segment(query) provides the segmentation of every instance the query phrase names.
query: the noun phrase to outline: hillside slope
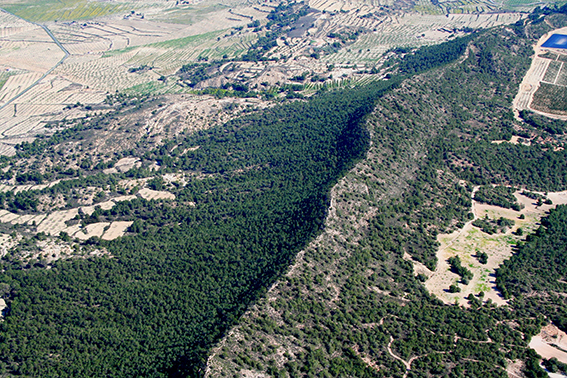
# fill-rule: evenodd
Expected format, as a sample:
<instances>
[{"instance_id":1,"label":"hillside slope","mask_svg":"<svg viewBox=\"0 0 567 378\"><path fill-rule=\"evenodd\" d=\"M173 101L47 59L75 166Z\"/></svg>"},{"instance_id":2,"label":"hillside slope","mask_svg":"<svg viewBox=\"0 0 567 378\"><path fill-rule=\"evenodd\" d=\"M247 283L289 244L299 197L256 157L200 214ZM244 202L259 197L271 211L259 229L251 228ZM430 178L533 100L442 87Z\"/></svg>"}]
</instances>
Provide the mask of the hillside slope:
<instances>
[{"instance_id":1,"label":"hillside slope","mask_svg":"<svg viewBox=\"0 0 567 378\"><path fill-rule=\"evenodd\" d=\"M506 377L516 361L529 361L526 374L541 376L526 342L546 321L518 298L508 307L496 307L478 297L470 297L469 308L445 305L428 294L414 273L410 257L432 269L435 265L436 235L460 227L469 217L472 184L489 183L515 185L542 190L567 188L564 151L552 151L547 144L532 143L531 147L491 141L536 131L512 116L511 102L529 65L533 41L553 26L562 26L565 21L563 15L551 15L543 22L492 29L474 38L459 61L412 78L381 99L367 125L371 133L371 146L366 158L358 163L333 189L330 213L325 224L325 231L300 254L289 271L222 341L209 359L207 376L338 377L422 377L437 376ZM538 130L540 137L550 137L545 131ZM559 137L553 143L563 143Z\"/></svg>"}]
</instances>

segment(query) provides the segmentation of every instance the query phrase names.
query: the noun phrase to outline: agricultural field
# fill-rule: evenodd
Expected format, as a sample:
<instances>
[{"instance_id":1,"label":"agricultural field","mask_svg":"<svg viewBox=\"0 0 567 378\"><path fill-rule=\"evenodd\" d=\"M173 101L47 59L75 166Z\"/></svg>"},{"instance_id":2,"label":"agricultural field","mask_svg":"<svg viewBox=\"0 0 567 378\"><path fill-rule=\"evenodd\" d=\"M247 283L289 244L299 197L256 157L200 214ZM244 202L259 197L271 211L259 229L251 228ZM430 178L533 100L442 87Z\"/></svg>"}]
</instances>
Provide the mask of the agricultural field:
<instances>
[{"instance_id":1,"label":"agricultural field","mask_svg":"<svg viewBox=\"0 0 567 378\"><path fill-rule=\"evenodd\" d=\"M519 90L514 100L514 106L515 110L531 110L550 117L561 119L567 119L567 109L564 104L567 97L567 66L565 66L567 59L567 54L565 50L548 48L542 47L552 34L559 34L567 32L567 28L561 28L545 34L540 39L534 47L535 53L532 60L532 65L523 80Z\"/></svg>"},{"instance_id":2,"label":"agricultural field","mask_svg":"<svg viewBox=\"0 0 567 378\"><path fill-rule=\"evenodd\" d=\"M555 84L563 64L562 62L554 61L549 62L549 63L544 75L542 82L545 82L549 84Z\"/></svg>"},{"instance_id":3,"label":"agricultural field","mask_svg":"<svg viewBox=\"0 0 567 378\"><path fill-rule=\"evenodd\" d=\"M134 92L176 93L187 92L173 82L165 83L158 80L160 76L175 73L180 66L201 56L219 58L226 54L238 54L246 49L251 39L250 35L217 39L227 28L245 25L251 18L234 15L224 6L218 7L183 6L169 13L182 15L196 11L200 16L184 23L152 21L152 13L131 12L127 2L111 11L100 8L102 13L81 11L79 2L67 2L65 6L78 6L72 13L64 12L65 17L53 17L43 12L43 6L49 7L49 3L39 3L34 6L22 1L20 9L15 6L9 9L32 21L46 21L53 38L40 26L5 12L0 13L0 154L13 155L15 144L32 141L37 134L44 134L46 123L85 117L89 112L89 108L102 104L107 94L132 88ZM149 3L148 9L159 9L155 14L160 16L175 3L165 2ZM132 73L129 69L151 64L151 69ZM250 17L266 15L250 7ZM104 16L93 21L75 22L82 19ZM53 14L62 14L54 7ZM59 48L53 37L62 44ZM108 3L88 2L103 5ZM141 1L136 6L145 6Z\"/></svg>"},{"instance_id":4,"label":"agricultural field","mask_svg":"<svg viewBox=\"0 0 567 378\"><path fill-rule=\"evenodd\" d=\"M538 204L517 190L514 195L522 209L517 211L483 203L472 199L472 212L475 218L464 225L464 227L450 234L441 234L437 236L440 246L437 253L438 263L435 271L431 271L421 264L414 262L416 274L424 274L428 278L425 284L426 288L444 302L448 304L458 303L459 305L468 306L467 298L470 294L477 295L482 292L485 300L489 300L498 305L503 305L507 303L496 288L495 271L503 262L511 257L513 253L513 247L528 234L532 233L538 228L540 219L559 204L567 204L567 192L537 193L543 197L547 196L553 204ZM484 219L495 221L503 218L513 221L513 225L493 234L488 233L472 224L475 220ZM472 277L466 285L462 284L459 275L452 271L448 259L459 256L462 265L472 273ZM451 292L450 286L459 287L459 292ZM485 261L480 257L481 253L486 253Z\"/></svg>"},{"instance_id":5,"label":"agricultural field","mask_svg":"<svg viewBox=\"0 0 567 378\"><path fill-rule=\"evenodd\" d=\"M113 2L78 0L71 0L57 1L49 0L45 1L29 0L12 0L2 6L7 10L25 19L35 22L62 21L75 20L83 20L128 13L132 11L145 12L158 11L169 6L174 5L166 1L119 1Z\"/></svg>"},{"instance_id":6,"label":"agricultural field","mask_svg":"<svg viewBox=\"0 0 567 378\"><path fill-rule=\"evenodd\" d=\"M132 225L133 221L102 221L85 224L77 219L91 216L98 211L111 210L119 203L139 199L150 200L164 200L175 201L176 195L164 190L152 190L146 187L147 180L124 180L120 183L121 187L126 188L133 194L107 197L104 196L105 191L94 187L89 187L80 191L80 202L84 206L72 207L76 202L70 203L39 192L62 183L58 180L47 184L33 185L0 185L0 193L7 194L28 193L39 197L42 204L36 211L18 212L0 209L0 238L1 244L0 257L9 254L20 261L41 260L43 265L48 265L59 259L98 257L109 254L103 249L85 248L84 242L94 238L109 241L124 236ZM126 158L116 164L118 168L131 167L137 162ZM38 240L30 245L26 240Z\"/></svg>"},{"instance_id":7,"label":"agricultural field","mask_svg":"<svg viewBox=\"0 0 567 378\"><path fill-rule=\"evenodd\" d=\"M559 59L561 58L566 59L567 55L561 55L563 54L557 56L557 60L554 61L550 61L548 67L542 80L540 81L549 84L563 87L567 86L567 67L566 62Z\"/></svg>"},{"instance_id":8,"label":"agricultural field","mask_svg":"<svg viewBox=\"0 0 567 378\"><path fill-rule=\"evenodd\" d=\"M3 7L8 12L0 12L0 154L14 155L14 145L31 141L38 135L47 133L46 124L68 119L82 118L102 103L108 94L120 92L136 95L188 94L198 89L241 83L252 89L299 83L292 78L308 73L306 80L301 83L310 94L325 86L336 87L362 84L381 78L367 73L383 62L385 53L394 47L413 47L439 43L463 34L463 30L482 28L515 22L523 16L519 13L501 13L488 3L434 6L429 11L425 3L412 4L375 1L310 1L310 12L292 25L293 31L282 36L265 56L278 60L269 62L239 61L238 57L246 53L265 33L261 28L268 23L267 16L276 8L276 1L242 3L234 0L211 2L183 1L179 2L154 0L105 2L77 0L53 1L13 0ZM179 80L178 71L184 64L235 59L233 63L220 65L213 79L206 80L195 87ZM328 37L333 34L344 36L356 33L357 37L335 47L337 39ZM259 28L247 27L251 22L258 23Z\"/></svg>"},{"instance_id":9,"label":"agricultural field","mask_svg":"<svg viewBox=\"0 0 567 378\"><path fill-rule=\"evenodd\" d=\"M544 83L541 84L537 91L534 95L533 100L530 106L532 110L563 120L567 119L567 88L562 86Z\"/></svg>"},{"instance_id":10,"label":"agricultural field","mask_svg":"<svg viewBox=\"0 0 567 378\"><path fill-rule=\"evenodd\" d=\"M567 86L567 66L565 62L561 62L561 68L558 74L554 83L555 85L565 87Z\"/></svg>"},{"instance_id":11,"label":"agricultural field","mask_svg":"<svg viewBox=\"0 0 567 378\"><path fill-rule=\"evenodd\" d=\"M391 10L395 10L402 11L406 9L411 9L422 14L430 14L443 15L447 14L488 13L497 12L503 9L511 9L511 6L505 3L497 3L489 1L477 0L465 0L455 1L451 0L434 2L423 0L412 2L407 1L397 2L389 0L369 0L347 1L342 0L338 1L320 0L316 0L309 3L310 7L321 11L332 12L346 12L356 10L366 13L369 12L383 12Z\"/></svg>"},{"instance_id":12,"label":"agricultural field","mask_svg":"<svg viewBox=\"0 0 567 378\"><path fill-rule=\"evenodd\" d=\"M48 235L56 236L63 232L67 233L70 236L85 240L93 236L101 237L107 240L112 240L123 235L132 222L94 223L81 227L78 225L69 225L69 221L76 217L79 213L90 215L95 211L97 207L103 210L110 210L119 202L126 201L130 201L139 197L148 200L175 200L175 195L166 191L158 191L145 188L143 188L134 195L116 197L104 202L99 202L93 205L91 197L90 205L64 210L57 210L46 213L20 214L14 213L7 210L0 210L0 224L25 225L32 227L26 232L37 233L44 233ZM9 188L4 187L3 191L39 190L43 188L32 187L28 188L15 187Z\"/></svg>"},{"instance_id":13,"label":"agricultural field","mask_svg":"<svg viewBox=\"0 0 567 378\"><path fill-rule=\"evenodd\" d=\"M325 61L337 64L359 64L374 63L380 60L386 51L395 47L412 47L439 43L463 34L462 30L469 28L473 29L490 27L498 25L514 23L521 18L521 14L504 13L502 14L452 14L448 16L442 15L429 15L425 14L418 17L412 14L405 14L394 17L390 17L385 20L380 18L364 18L341 14L335 23L349 25L354 28L365 28L372 31L363 35L348 48L325 57Z\"/></svg>"}]
</instances>

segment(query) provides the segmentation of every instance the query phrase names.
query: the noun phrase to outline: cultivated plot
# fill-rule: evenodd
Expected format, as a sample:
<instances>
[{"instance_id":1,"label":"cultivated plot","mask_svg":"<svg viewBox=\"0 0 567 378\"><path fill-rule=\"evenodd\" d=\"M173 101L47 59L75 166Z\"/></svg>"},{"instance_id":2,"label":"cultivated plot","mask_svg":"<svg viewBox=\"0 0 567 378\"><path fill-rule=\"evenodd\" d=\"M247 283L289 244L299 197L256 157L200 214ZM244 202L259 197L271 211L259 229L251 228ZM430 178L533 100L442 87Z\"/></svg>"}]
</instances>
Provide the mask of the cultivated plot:
<instances>
[{"instance_id":1,"label":"cultivated plot","mask_svg":"<svg viewBox=\"0 0 567 378\"><path fill-rule=\"evenodd\" d=\"M134 12L155 12L168 7L174 6L175 2L169 2L165 0L135 1L123 1L119 0L110 2L100 1L76 0L61 0L57 1L51 0L15 0L3 6L9 11L25 19L36 22L60 21L89 19L126 13Z\"/></svg>"},{"instance_id":2,"label":"cultivated plot","mask_svg":"<svg viewBox=\"0 0 567 378\"><path fill-rule=\"evenodd\" d=\"M564 35L561 33L567 33L567 28L561 28L548 33L541 37L534 47L535 54L534 54L530 68L523 79L518 92L513 102L514 109L518 111L523 110L530 110L554 118L567 119L567 109L565 106L567 95L567 67L565 67L567 56L564 50L556 48L560 41L556 38L549 38L553 35Z\"/></svg>"},{"instance_id":3,"label":"cultivated plot","mask_svg":"<svg viewBox=\"0 0 567 378\"><path fill-rule=\"evenodd\" d=\"M463 33L458 31L467 28L475 29L492 27L497 25L513 23L521 18L520 14L507 13L499 14L452 14L447 16L443 15L418 15L410 13L394 17L393 16L373 18L344 14L338 15L336 20L330 19L337 25L347 25L354 28L362 28L372 31L362 36L351 46L327 57L323 60L334 63L362 63L378 61L389 48L405 46L413 47L440 43Z\"/></svg>"},{"instance_id":4,"label":"cultivated plot","mask_svg":"<svg viewBox=\"0 0 567 378\"><path fill-rule=\"evenodd\" d=\"M108 240L112 240L124 235L133 221L97 222L82 226L78 221L71 222L81 214L92 215L96 209L111 210L117 203L142 198L146 200L175 200L175 195L167 191L152 190L145 187L147 179L121 182L121 186L129 189L143 187L135 194L125 195L113 198L109 200L90 205L44 213L22 214L12 212L4 209L0 209L0 223L7 223L13 225L24 225L31 226L28 232L44 233L48 235L57 236L62 232L81 240L86 240L94 236ZM56 185L59 181L55 181L48 184L34 185L0 185L0 192L11 192L16 193L24 191L38 191ZM119 161L121 169L135 167L139 159L135 158L124 158ZM184 182L183 178L176 175L171 175L166 179L170 182ZM98 191L93 186L90 191ZM92 197L88 202L93 203Z\"/></svg>"},{"instance_id":5,"label":"cultivated plot","mask_svg":"<svg viewBox=\"0 0 567 378\"><path fill-rule=\"evenodd\" d=\"M205 57L213 59L239 54L247 48L253 39L251 33L224 36L226 28L244 26L253 18L265 17L267 11L255 10L253 6L238 4L211 6L196 4L189 6L167 1L118 2L113 4L79 1L50 2L22 1L9 8L20 16L36 21L53 21L46 24L63 48L58 47L50 36L40 26L0 11L0 153L8 155L14 154L14 145L34 139L35 135L45 132L45 123L83 117L89 112L84 108L102 104L107 94L132 88L134 93L179 93L187 90L171 82L159 82L160 76L174 74L183 64ZM164 19L164 13L179 20L190 14L197 15L182 23ZM54 68L65 55L62 48L70 54L51 74L44 77L45 73ZM149 66L144 70L135 70L141 66ZM86 18L90 21L75 21ZM80 103L84 107L74 107Z\"/></svg>"}]
</instances>

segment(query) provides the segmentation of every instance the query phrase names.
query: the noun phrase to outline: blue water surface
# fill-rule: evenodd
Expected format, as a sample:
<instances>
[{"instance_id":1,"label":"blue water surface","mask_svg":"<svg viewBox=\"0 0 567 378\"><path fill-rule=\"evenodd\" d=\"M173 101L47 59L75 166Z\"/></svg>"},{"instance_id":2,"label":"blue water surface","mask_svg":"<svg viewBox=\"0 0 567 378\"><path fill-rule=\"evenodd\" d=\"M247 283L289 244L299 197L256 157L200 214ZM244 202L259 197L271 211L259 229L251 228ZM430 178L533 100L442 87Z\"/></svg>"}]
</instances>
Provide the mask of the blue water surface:
<instances>
[{"instance_id":1,"label":"blue water surface","mask_svg":"<svg viewBox=\"0 0 567 378\"><path fill-rule=\"evenodd\" d=\"M553 34L543 45L542 43L542 47L552 48L567 49L567 35L559 34Z\"/></svg>"}]
</instances>

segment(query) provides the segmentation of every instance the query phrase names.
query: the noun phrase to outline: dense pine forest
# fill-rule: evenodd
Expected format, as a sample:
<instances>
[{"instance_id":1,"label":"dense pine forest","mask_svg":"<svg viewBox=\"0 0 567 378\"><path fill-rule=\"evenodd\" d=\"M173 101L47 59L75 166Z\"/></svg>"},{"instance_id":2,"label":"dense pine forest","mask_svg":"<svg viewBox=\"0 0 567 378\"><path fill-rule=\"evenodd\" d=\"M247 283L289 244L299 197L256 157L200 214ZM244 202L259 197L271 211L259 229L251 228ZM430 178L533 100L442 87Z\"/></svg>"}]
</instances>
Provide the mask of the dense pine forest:
<instances>
[{"instance_id":1,"label":"dense pine forest","mask_svg":"<svg viewBox=\"0 0 567 378\"><path fill-rule=\"evenodd\" d=\"M136 219L137 235L110 242L94 240L90 242L107 248L113 258L59 261L50 269L24 269L17 264L8 265L1 277L11 300L10 311L2 324L2 352L4 368L11 372L34 376L90 377L95 376L182 376L198 374L209 347L274 280L290 263L297 252L320 231L325 217L330 187L365 153L369 141L363 121L381 94L394 85L391 81L356 90L325 93L309 101L280 106L189 137L180 143L169 143L144 157L159 162L164 169L182 169L205 177L190 182L176 193L178 206L155 206L153 202L137 200L123 203L108 212L98 210L89 217L112 216L116 219ZM184 205L190 202L196 203L195 207Z\"/></svg>"}]
</instances>

